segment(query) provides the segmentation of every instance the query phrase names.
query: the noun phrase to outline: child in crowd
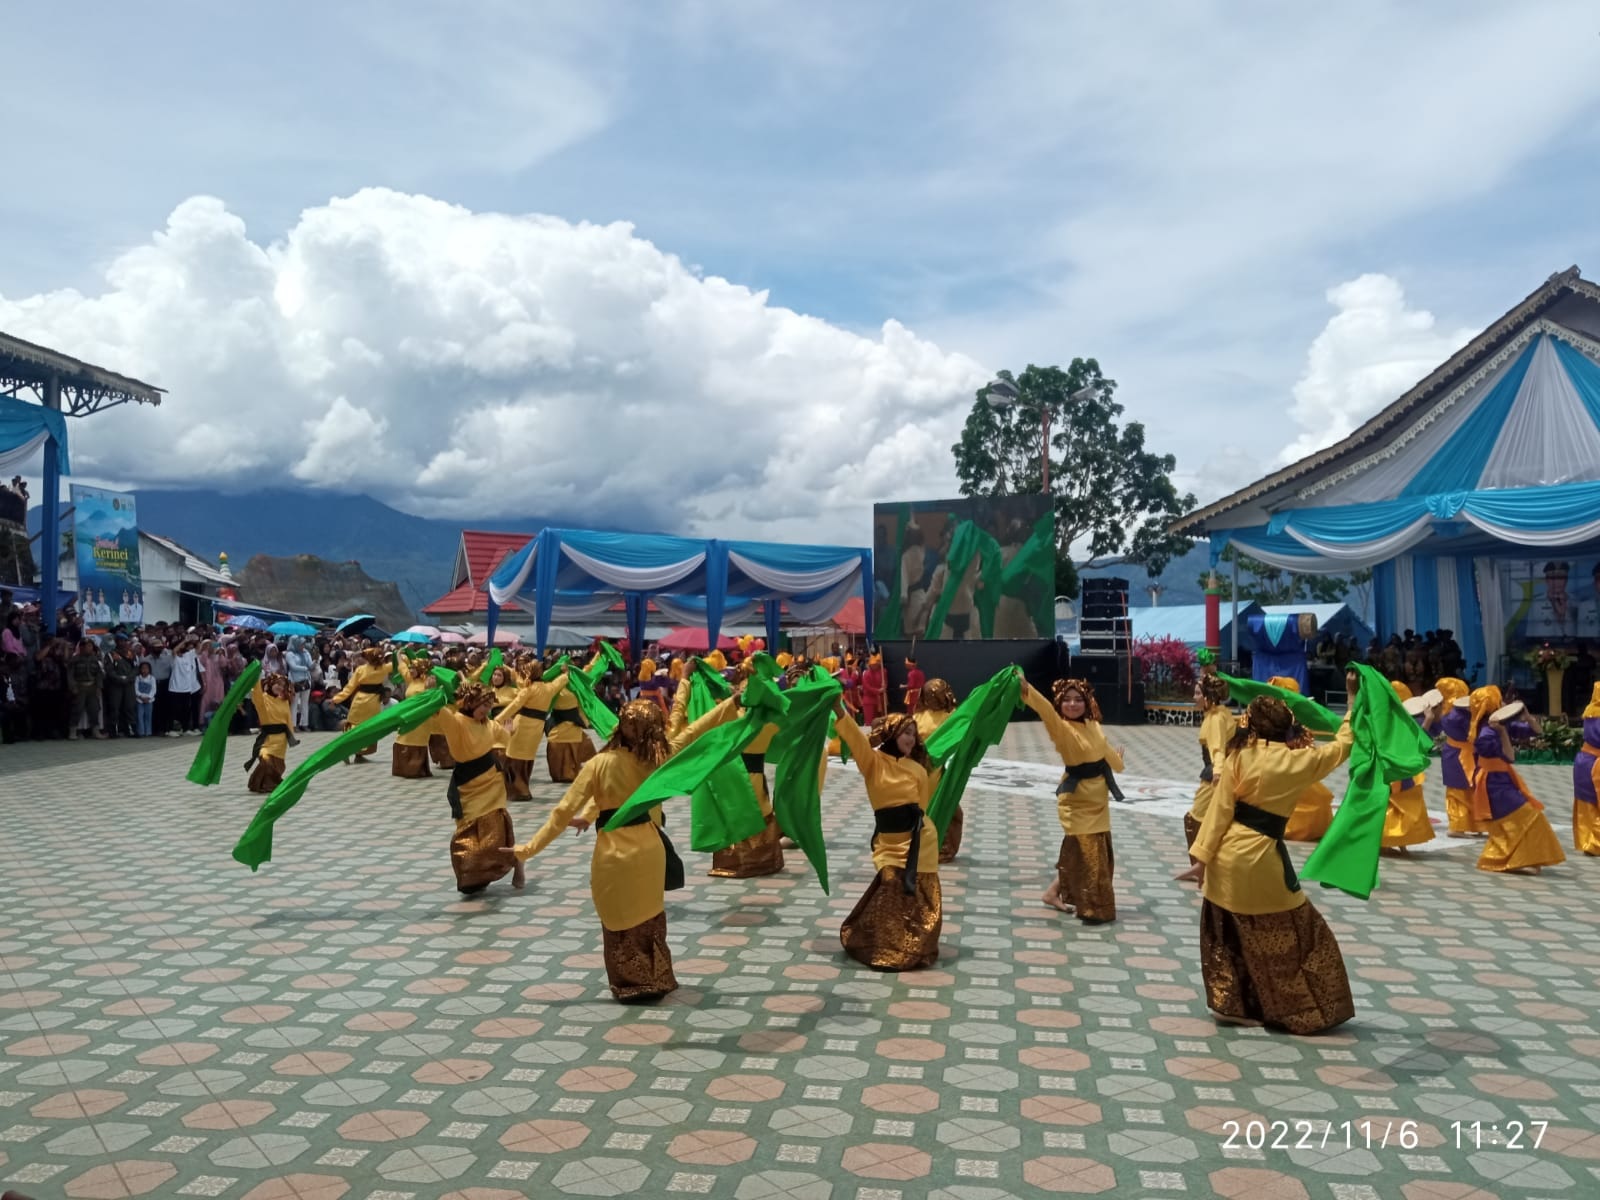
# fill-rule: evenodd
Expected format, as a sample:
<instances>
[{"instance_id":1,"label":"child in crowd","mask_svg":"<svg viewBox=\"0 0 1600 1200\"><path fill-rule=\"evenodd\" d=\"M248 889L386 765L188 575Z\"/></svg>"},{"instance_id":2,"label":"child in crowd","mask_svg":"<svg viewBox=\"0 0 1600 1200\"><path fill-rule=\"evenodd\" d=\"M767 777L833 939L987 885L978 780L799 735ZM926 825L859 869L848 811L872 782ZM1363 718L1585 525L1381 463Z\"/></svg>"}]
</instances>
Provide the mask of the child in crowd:
<instances>
[{"instance_id":1,"label":"child in crowd","mask_svg":"<svg viewBox=\"0 0 1600 1200\"><path fill-rule=\"evenodd\" d=\"M151 663L147 660L140 662L134 685L136 704L136 737L148 737L152 735L153 727L153 712L157 689Z\"/></svg>"}]
</instances>

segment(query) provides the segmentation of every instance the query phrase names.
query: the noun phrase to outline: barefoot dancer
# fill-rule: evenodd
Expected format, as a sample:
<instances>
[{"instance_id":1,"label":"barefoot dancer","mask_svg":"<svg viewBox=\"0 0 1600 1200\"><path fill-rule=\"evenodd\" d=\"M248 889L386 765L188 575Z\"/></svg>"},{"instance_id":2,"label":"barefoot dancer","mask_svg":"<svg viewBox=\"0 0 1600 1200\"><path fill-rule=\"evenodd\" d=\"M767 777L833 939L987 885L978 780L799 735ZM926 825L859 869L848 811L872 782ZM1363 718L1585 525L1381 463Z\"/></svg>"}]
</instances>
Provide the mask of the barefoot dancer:
<instances>
[{"instance_id":1,"label":"barefoot dancer","mask_svg":"<svg viewBox=\"0 0 1600 1200\"><path fill-rule=\"evenodd\" d=\"M474 682L460 686L454 708L445 707L435 715L435 728L445 736L454 762L447 795L456 824L450 847L451 862L460 892L473 895L510 872L513 887L520 889L525 883L522 862L510 859L507 852L514 843L513 829L507 806L506 782L495 756L496 727L488 720L496 698L488 686Z\"/></svg>"}]
</instances>

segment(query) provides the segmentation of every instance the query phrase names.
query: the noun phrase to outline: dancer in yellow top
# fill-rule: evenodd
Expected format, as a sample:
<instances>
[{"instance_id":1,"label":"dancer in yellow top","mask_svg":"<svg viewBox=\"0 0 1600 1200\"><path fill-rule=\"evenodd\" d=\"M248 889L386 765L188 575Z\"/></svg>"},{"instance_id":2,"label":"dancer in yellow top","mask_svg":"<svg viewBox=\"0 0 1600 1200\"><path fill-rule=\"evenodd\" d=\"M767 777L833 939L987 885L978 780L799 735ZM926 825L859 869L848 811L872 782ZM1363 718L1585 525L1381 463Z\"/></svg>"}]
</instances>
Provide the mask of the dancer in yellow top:
<instances>
[{"instance_id":1,"label":"dancer in yellow top","mask_svg":"<svg viewBox=\"0 0 1600 1200\"><path fill-rule=\"evenodd\" d=\"M509 849L514 843L514 833L506 802L505 782L495 757L495 728L489 719L494 702L493 692L482 683L470 682L458 689L454 706L441 709L434 718L438 729L446 738L454 761L447 796L456 825L450 846L451 861L459 892L471 896L511 871L513 887L522 888L524 881L521 863L509 860Z\"/></svg>"},{"instance_id":2,"label":"dancer in yellow top","mask_svg":"<svg viewBox=\"0 0 1600 1200\"><path fill-rule=\"evenodd\" d=\"M367 645L361 652L362 662L351 675L347 684L333 699L335 703L349 705L345 728L354 728L376 716L381 712L390 676L390 668L380 647ZM365 763L376 751L376 744L363 748L354 757L354 763Z\"/></svg>"},{"instance_id":3,"label":"dancer in yellow top","mask_svg":"<svg viewBox=\"0 0 1600 1200\"><path fill-rule=\"evenodd\" d=\"M709 873L713 877L732 878L749 878L776 874L784 868L784 856L766 777L765 755L778 731L776 724L766 724L743 749L742 760L765 823L761 832L733 845L714 852ZM687 705L691 689L686 685L678 688L668 720L669 737L679 737L688 726ZM741 683L749 678L753 668L748 659L740 666Z\"/></svg>"},{"instance_id":4,"label":"dancer in yellow top","mask_svg":"<svg viewBox=\"0 0 1600 1200\"><path fill-rule=\"evenodd\" d=\"M1396 781L1390 785L1390 796L1381 841L1382 853L1403 856L1410 854L1408 847L1432 841L1435 836L1423 793L1424 773L1412 779ZM1391 686L1403 702L1413 700L1409 686L1400 682L1392 682ZM1437 712L1429 709L1418 715L1419 722L1426 728L1437 721ZM1347 688L1353 693L1358 677L1352 672L1347 675Z\"/></svg>"},{"instance_id":5,"label":"dancer in yellow top","mask_svg":"<svg viewBox=\"0 0 1600 1200\"><path fill-rule=\"evenodd\" d=\"M1491 686L1475 690L1470 697L1471 723L1467 739L1469 751L1462 754L1462 765L1473 782L1473 815L1489 836L1477 865L1480 870L1499 873L1539 874L1543 867L1565 862L1565 855L1544 812L1544 805L1532 795L1514 767L1515 753L1508 729L1494 715L1503 706L1499 688Z\"/></svg>"},{"instance_id":6,"label":"dancer in yellow top","mask_svg":"<svg viewBox=\"0 0 1600 1200\"><path fill-rule=\"evenodd\" d=\"M1284 836L1286 840L1300 842L1318 842L1327 832L1333 820L1333 792L1318 778L1307 783L1290 816ZM1298 694L1301 690L1298 681L1292 677L1272 677L1268 683ZM1297 726L1301 730L1297 735L1302 747L1312 745L1315 741L1314 733Z\"/></svg>"},{"instance_id":7,"label":"dancer in yellow top","mask_svg":"<svg viewBox=\"0 0 1600 1200\"><path fill-rule=\"evenodd\" d=\"M1471 722L1468 684L1458 678L1448 677L1437 680L1436 687L1444 699L1443 711L1427 729L1443 739L1440 745L1441 773L1445 791L1448 837L1455 838L1482 836L1482 831L1472 816L1472 782L1462 768L1462 755L1468 748L1466 739Z\"/></svg>"},{"instance_id":8,"label":"dancer in yellow top","mask_svg":"<svg viewBox=\"0 0 1600 1200\"><path fill-rule=\"evenodd\" d=\"M842 698L835 704L836 728L864 780L876 827L871 842L876 876L841 927L841 941L848 955L874 969L899 972L929 966L937 961L942 920L942 896L938 866L937 832L925 813L932 794L927 756L912 716L886 713L871 729L870 738L855 721Z\"/></svg>"},{"instance_id":9,"label":"dancer in yellow top","mask_svg":"<svg viewBox=\"0 0 1600 1200\"><path fill-rule=\"evenodd\" d=\"M1304 1035L1331 1029L1354 1016L1353 1000L1340 949L1326 923L1302 891L1283 838L1289 817L1306 787L1328 775L1347 758L1353 739L1347 717L1331 744L1307 744L1286 705L1276 697L1262 695L1248 705L1245 725L1231 741L1216 775L1214 794L1190 854L1198 861L1176 879L1201 882L1204 899L1201 912L1200 955L1208 1006L1221 1024L1265 1025Z\"/></svg>"},{"instance_id":10,"label":"dancer in yellow top","mask_svg":"<svg viewBox=\"0 0 1600 1200\"><path fill-rule=\"evenodd\" d=\"M391 773L393 777L419 779L433 777L429 765L429 744L437 723L431 719L410 730L397 734L392 749ZM402 660L406 678L405 698L409 699L439 685L432 673L430 660L425 655Z\"/></svg>"},{"instance_id":11,"label":"dancer in yellow top","mask_svg":"<svg viewBox=\"0 0 1600 1200\"><path fill-rule=\"evenodd\" d=\"M1600 857L1600 790L1596 789L1600 776L1600 684L1595 684L1591 700L1582 717L1583 744L1574 764L1573 834L1575 849L1584 855Z\"/></svg>"},{"instance_id":12,"label":"dancer in yellow top","mask_svg":"<svg viewBox=\"0 0 1600 1200\"><path fill-rule=\"evenodd\" d=\"M547 768L552 782L569 783L575 781L582 766L594 757L596 752L587 732L587 724L577 699L570 690L564 688L553 698L545 735Z\"/></svg>"},{"instance_id":13,"label":"dancer in yellow top","mask_svg":"<svg viewBox=\"0 0 1600 1200\"><path fill-rule=\"evenodd\" d=\"M545 850L568 826L581 830L596 825L590 877L592 897L603 928L603 954L611 990L617 1001L634 1002L659 998L677 987L666 937L664 898L672 871L671 887L683 886L683 866L662 829L659 805L638 821L609 832L602 827L660 764L707 730L737 715L737 699L730 698L669 740L660 707L650 701L631 701L623 707L616 730L604 749L581 768L577 778L534 837L510 851L519 864Z\"/></svg>"},{"instance_id":14,"label":"dancer in yellow top","mask_svg":"<svg viewBox=\"0 0 1600 1200\"><path fill-rule=\"evenodd\" d=\"M935 731L944 724L957 705L957 699L949 683L940 677L920 684L913 715L920 740L924 746ZM953 861L959 852L964 825L963 807L958 803L940 844L939 861L944 864ZM930 772L930 796L937 787L943 771L935 766Z\"/></svg>"},{"instance_id":15,"label":"dancer in yellow top","mask_svg":"<svg viewBox=\"0 0 1600 1200\"><path fill-rule=\"evenodd\" d=\"M1198 736L1202 757L1202 771L1192 807L1183 820L1186 844L1192 847L1214 794L1214 777L1227 745L1238 728L1238 723L1229 705L1230 691L1228 684L1214 673L1207 672L1195 683L1194 700L1202 715Z\"/></svg>"},{"instance_id":16,"label":"dancer in yellow top","mask_svg":"<svg viewBox=\"0 0 1600 1200\"><path fill-rule=\"evenodd\" d=\"M259 676L252 691L252 701L259 723L258 734L246 769L250 771L247 787L253 793L271 793L283 779L286 768L286 751L292 728L293 685L286 674L272 673Z\"/></svg>"},{"instance_id":17,"label":"dancer in yellow top","mask_svg":"<svg viewBox=\"0 0 1600 1200\"><path fill-rule=\"evenodd\" d=\"M1124 769L1122 752L1108 744L1100 724L1100 712L1091 686L1082 679L1061 679L1053 685L1053 704L1025 682L1021 699L1040 716L1065 768L1057 790L1058 814L1063 830L1056 877L1042 899L1045 903L1092 925L1115 921L1114 862L1109 805L1111 795L1121 796L1113 774Z\"/></svg>"},{"instance_id":18,"label":"dancer in yellow top","mask_svg":"<svg viewBox=\"0 0 1600 1200\"><path fill-rule=\"evenodd\" d=\"M509 733L503 752L509 799L515 802L530 802L532 768L545 733L545 724L557 696L564 692L569 676L565 671L549 682L543 681L543 665L536 656L524 660L522 671L523 686L500 711L499 720Z\"/></svg>"}]
</instances>

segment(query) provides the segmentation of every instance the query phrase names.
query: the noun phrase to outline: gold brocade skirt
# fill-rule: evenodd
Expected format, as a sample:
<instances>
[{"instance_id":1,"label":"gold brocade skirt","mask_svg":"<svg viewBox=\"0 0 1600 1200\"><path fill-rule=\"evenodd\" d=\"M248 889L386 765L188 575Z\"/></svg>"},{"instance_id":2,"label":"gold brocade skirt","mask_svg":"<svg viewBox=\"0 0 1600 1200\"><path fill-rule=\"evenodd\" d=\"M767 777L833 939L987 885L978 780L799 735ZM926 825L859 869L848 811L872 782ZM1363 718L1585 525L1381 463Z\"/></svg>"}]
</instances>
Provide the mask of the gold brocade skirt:
<instances>
[{"instance_id":1,"label":"gold brocade skirt","mask_svg":"<svg viewBox=\"0 0 1600 1200\"><path fill-rule=\"evenodd\" d=\"M447 736L437 733L430 735L428 742L428 751L434 765L443 770L452 769L456 764L450 752Z\"/></svg>"},{"instance_id":2,"label":"gold brocade skirt","mask_svg":"<svg viewBox=\"0 0 1600 1200\"><path fill-rule=\"evenodd\" d=\"M256 764L248 778L247 787L251 793L271 793L281 782L286 772L286 761L282 758L263 754L256 760Z\"/></svg>"},{"instance_id":3,"label":"gold brocade skirt","mask_svg":"<svg viewBox=\"0 0 1600 1200\"><path fill-rule=\"evenodd\" d=\"M495 852L515 844L510 814L503 808L496 808L457 830L450 843L451 864L456 877L458 890L465 894L476 893L512 871L510 859Z\"/></svg>"},{"instance_id":4,"label":"gold brocade skirt","mask_svg":"<svg viewBox=\"0 0 1600 1200\"><path fill-rule=\"evenodd\" d=\"M1209 1008L1219 1016L1257 1021L1301 1036L1326 1031L1354 1017L1354 1007L1346 969L1336 939L1315 907L1308 902L1284 912L1250 915L1235 914L1209 901L1202 901L1200 945L1203 978Z\"/></svg>"},{"instance_id":5,"label":"gold brocade skirt","mask_svg":"<svg viewBox=\"0 0 1600 1200\"><path fill-rule=\"evenodd\" d=\"M942 839L939 854L939 863L948 863L954 860L958 853L961 843L964 824L964 812L962 806L958 804Z\"/></svg>"},{"instance_id":6,"label":"gold brocade skirt","mask_svg":"<svg viewBox=\"0 0 1600 1200\"><path fill-rule=\"evenodd\" d=\"M355 755L359 758L368 757L374 755L376 751L376 741L373 744L357 751ZM344 726L346 731L356 728L363 722L359 722L354 725L347 720Z\"/></svg>"},{"instance_id":7,"label":"gold brocade skirt","mask_svg":"<svg viewBox=\"0 0 1600 1200\"><path fill-rule=\"evenodd\" d=\"M429 767L428 746L408 746L397 743L392 746L392 764L391 773L393 777L413 779L432 778L432 773Z\"/></svg>"},{"instance_id":8,"label":"gold brocade skirt","mask_svg":"<svg viewBox=\"0 0 1600 1200\"><path fill-rule=\"evenodd\" d=\"M1500 873L1558 864L1565 861L1565 854L1543 810L1530 803L1525 803L1504 818L1489 821L1484 827L1489 836L1477 865L1480 870Z\"/></svg>"},{"instance_id":9,"label":"gold brocade skirt","mask_svg":"<svg viewBox=\"0 0 1600 1200\"><path fill-rule=\"evenodd\" d=\"M603 957L611 990L617 1000L624 1003L654 1000L677 989L670 950L666 941L666 921L664 912L628 929L616 932L603 927Z\"/></svg>"},{"instance_id":10,"label":"gold brocade skirt","mask_svg":"<svg viewBox=\"0 0 1600 1200\"><path fill-rule=\"evenodd\" d=\"M1073 907L1078 918L1087 923L1107 923L1115 920L1116 916L1113 882L1114 858L1111 833L1101 833L1063 836L1057 864L1062 899Z\"/></svg>"},{"instance_id":11,"label":"gold brocade skirt","mask_svg":"<svg viewBox=\"0 0 1600 1200\"><path fill-rule=\"evenodd\" d=\"M916 873L914 893L908 895L902 886L903 869L887 866L880 870L842 925L840 939L847 955L876 970L901 972L929 966L937 961L942 923L942 892L937 872Z\"/></svg>"},{"instance_id":12,"label":"gold brocade skirt","mask_svg":"<svg viewBox=\"0 0 1600 1200\"><path fill-rule=\"evenodd\" d=\"M1201 828L1201 821L1191 813L1184 813L1183 822L1184 833L1187 847L1191 850ZM1191 855L1191 864L1195 861Z\"/></svg>"},{"instance_id":13,"label":"gold brocade skirt","mask_svg":"<svg viewBox=\"0 0 1600 1200\"><path fill-rule=\"evenodd\" d=\"M1592 856L1600 856L1600 806L1575 799L1573 809L1573 832L1575 848L1578 852Z\"/></svg>"},{"instance_id":14,"label":"gold brocade skirt","mask_svg":"<svg viewBox=\"0 0 1600 1200\"><path fill-rule=\"evenodd\" d=\"M1435 836L1421 787L1413 787L1405 790L1391 790L1381 840L1381 847L1387 849L1422 844L1433 840Z\"/></svg>"},{"instance_id":15,"label":"gold brocade skirt","mask_svg":"<svg viewBox=\"0 0 1600 1200\"><path fill-rule=\"evenodd\" d=\"M594 757L596 752L591 741L586 736L575 742L546 742L546 757L550 777L553 782L569 783L575 780L582 765Z\"/></svg>"},{"instance_id":16,"label":"gold brocade skirt","mask_svg":"<svg viewBox=\"0 0 1600 1200\"><path fill-rule=\"evenodd\" d=\"M528 801L532 799L530 782L533 765L533 760L513 757L508 754L504 757L503 765L508 801Z\"/></svg>"},{"instance_id":17,"label":"gold brocade skirt","mask_svg":"<svg viewBox=\"0 0 1600 1200\"><path fill-rule=\"evenodd\" d=\"M1287 823L1284 835L1285 840L1301 842L1319 842L1333 822L1332 793L1324 784L1315 783L1308 786L1300 795Z\"/></svg>"},{"instance_id":18,"label":"gold brocade skirt","mask_svg":"<svg viewBox=\"0 0 1600 1200\"><path fill-rule=\"evenodd\" d=\"M1449 832L1453 835L1475 834L1484 832L1483 824L1477 821L1472 815L1472 794L1469 789L1448 787L1444 790L1446 794L1446 811Z\"/></svg>"},{"instance_id":19,"label":"gold brocade skirt","mask_svg":"<svg viewBox=\"0 0 1600 1200\"><path fill-rule=\"evenodd\" d=\"M762 832L713 854L710 876L727 878L747 878L775 874L784 868L784 856L780 841L780 831L774 815L769 813L765 819L765 826Z\"/></svg>"}]
</instances>

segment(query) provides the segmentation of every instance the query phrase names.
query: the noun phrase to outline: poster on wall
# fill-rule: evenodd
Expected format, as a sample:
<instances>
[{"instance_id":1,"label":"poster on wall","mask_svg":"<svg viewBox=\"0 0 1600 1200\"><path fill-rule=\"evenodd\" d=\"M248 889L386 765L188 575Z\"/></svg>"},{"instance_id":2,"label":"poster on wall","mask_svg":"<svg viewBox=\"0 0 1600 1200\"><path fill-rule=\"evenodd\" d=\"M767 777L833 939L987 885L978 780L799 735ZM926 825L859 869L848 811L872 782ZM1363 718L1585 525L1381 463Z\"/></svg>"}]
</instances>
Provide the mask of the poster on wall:
<instances>
[{"instance_id":1,"label":"poster on wall","mask_svg":"<svg viewBox=\"0 0 1600 1200\"><path fill-rule=\"evenodd\" d=\"M1508 645L1539 644L1574 645L1580 642L1600 642L1600 557L1554 557L1538 560L1502 561L1500 568Z\"/></svg>"},{"instance_id":2,"label":"poster on wall","mask_svg":"<svg viewBox=\"0 0 1600 1200\"><path fill-rule=\"evenodd\" d=\"M135 499L133 495L73 484L70 491L73 514L73 531L79 610L87 628L102 629L119 624L138 625L143 623L143 596Z\"/></svg>"},{"instance_id":3,"label":"poster on wall","mask_svg":"<svg viewBox=\"0 0 1600 1200\"><path fill-rule=\"evenodd\" d=\"M875 636L880 640L1054 639L1055 632L1055 515L1049 497L1040 495L883 503L874 509Z\"/></svg>"}]
</instances>

